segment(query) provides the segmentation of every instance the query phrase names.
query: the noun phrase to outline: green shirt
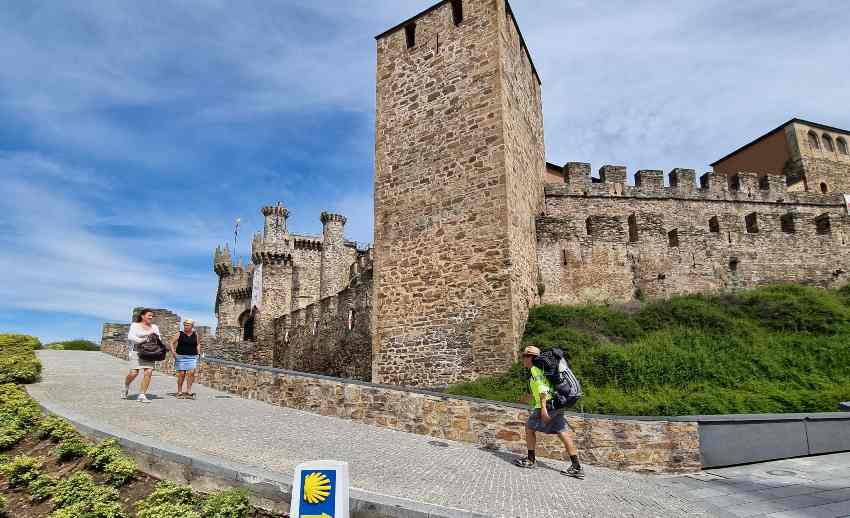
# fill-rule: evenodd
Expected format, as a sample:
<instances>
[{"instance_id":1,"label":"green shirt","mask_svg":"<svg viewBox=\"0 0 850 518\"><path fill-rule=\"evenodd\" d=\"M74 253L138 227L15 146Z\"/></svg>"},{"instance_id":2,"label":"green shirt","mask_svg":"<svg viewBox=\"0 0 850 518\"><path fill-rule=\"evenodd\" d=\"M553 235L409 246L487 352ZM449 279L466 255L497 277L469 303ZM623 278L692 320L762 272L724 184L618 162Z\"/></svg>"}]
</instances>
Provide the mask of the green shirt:
<instances>
[{"instance_id":1,"label":"green shirt","mask_svg":"<svg viewBox=\"0 0 850 518\"><path fill-rule=\"evenodd\" d=\"M534 408L537 409L541 408L540 394L545 393L548 397L552 390L552 386L541 369L533 365L530 370L531 378L529 382L532 399Z\"/></svg>"}]
</instances>

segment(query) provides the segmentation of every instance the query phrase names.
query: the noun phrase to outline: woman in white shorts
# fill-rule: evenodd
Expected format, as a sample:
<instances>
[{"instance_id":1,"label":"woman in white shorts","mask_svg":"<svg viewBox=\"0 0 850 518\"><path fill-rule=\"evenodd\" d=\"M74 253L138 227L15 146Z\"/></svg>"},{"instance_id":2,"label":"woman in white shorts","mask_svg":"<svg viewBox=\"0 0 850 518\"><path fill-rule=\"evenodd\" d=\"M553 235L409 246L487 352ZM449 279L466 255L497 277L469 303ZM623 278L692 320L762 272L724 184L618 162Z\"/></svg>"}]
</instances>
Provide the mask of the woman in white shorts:
<instances>
[{"instance_id":1,"label":"woman in white shorts","mask_svg":"<svg viewBox=\"0 0 850 518\"><path fill-rule=\"evenodd\" d=\"M148 403L149 401L146 396L151 380L152 371L155 365L154 361L140 359L136 350L136 346L145 341L153 333L161 337L159 329L157 325L151 323L153 318L153 310L144 307L135 318L133 323L131 323L128 335L128 358L130 362L130 370L125 380L123 395L124 400L128 397L129 390L129 386L138 375L140 369L144 372L137 401L144 403Z\"/></svg>"}]
</instances>

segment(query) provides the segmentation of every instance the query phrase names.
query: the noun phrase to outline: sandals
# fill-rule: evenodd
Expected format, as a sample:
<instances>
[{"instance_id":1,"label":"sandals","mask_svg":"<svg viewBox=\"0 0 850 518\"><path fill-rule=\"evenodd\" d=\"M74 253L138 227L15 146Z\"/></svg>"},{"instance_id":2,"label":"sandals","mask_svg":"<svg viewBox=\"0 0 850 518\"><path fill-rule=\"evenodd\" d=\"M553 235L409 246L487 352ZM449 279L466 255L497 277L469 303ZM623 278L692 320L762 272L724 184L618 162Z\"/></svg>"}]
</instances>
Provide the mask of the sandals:
<instances>
[{"instance_id":1,"label":"sandals","mask_svg":"<svg viewBox=\"0 0 850 518\"><path fill-rule=\"evenodd\" d=\"M536 466L536 462L531 460L526 457L524 458L516 459L514 462L515 465L519 467L525 468L529 468L530 469L535 467Z\"/></svg>"},{"instance_id":2,"label":"sandals","mask_svg":"<svg viewBox=\"0 0 850 518\"><path fill-rule=\"evenodd\" d=\"M174 396L178 399L190 399L194 400L196 398L196 394L194 393L190 393L182 392L184 393L179 393Z\"/></svg>"}]
</instances>

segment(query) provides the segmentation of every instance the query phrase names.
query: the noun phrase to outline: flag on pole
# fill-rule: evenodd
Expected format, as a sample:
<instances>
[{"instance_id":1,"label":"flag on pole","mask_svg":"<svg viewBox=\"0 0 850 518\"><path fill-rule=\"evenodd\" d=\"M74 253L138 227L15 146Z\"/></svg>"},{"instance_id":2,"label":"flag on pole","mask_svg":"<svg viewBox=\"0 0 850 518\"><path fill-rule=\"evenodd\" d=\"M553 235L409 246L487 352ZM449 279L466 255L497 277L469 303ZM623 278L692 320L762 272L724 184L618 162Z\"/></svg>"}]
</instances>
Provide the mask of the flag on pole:
<instances>
[{"instance_id":1,"label":"flag on pole","mask_svg":"<svg viewBox=\"0 0 850 518\"><path fill-rule=\"evenodd\" d=\"M242 219L237 217L235 220L234 235L235 237L238 236L239 227Z\"/></svg>"}]
</instances>

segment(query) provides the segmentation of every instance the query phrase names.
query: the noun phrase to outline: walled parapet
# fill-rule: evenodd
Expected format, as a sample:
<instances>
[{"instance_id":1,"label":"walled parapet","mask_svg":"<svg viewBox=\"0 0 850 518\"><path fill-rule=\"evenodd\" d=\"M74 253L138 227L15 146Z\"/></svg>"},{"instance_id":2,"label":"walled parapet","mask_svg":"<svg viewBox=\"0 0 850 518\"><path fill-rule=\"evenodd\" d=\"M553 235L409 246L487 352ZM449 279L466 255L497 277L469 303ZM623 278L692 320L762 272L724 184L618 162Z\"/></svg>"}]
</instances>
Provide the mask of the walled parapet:
<instances>
[{"instance_id":1,"label":"walled parapet","mask_svg":"<svg viewBox=\"0 0 850 518\"><path fill-rule=\"evenodd\" d=\"M570 162L564 166L565 184L549 183L544 186L546 197L572 196L652 198L656 199L671 198L689 200L736 201L799 204L837 205L844 203L840 193L826 193L798 190L786 187L784 176L745 171L727 175L722 173L708 172L700 176L698 188L694 182L697 173L692 169L674 168L669 173L669 186L664 185L662 170L640 170L636 172L634 185L627 184L628 172L623 166L603 165L599 170L599 180L590 176L591 165L586 163Z\"/></svg>"},{"instance_id":2,"label":"walled parapet","mask_svg":"<svg viewBox=\"0 0 850 518\"><path fill-rule=\"evenodd\" d=\"M270 241L257 234L254 238L252 244L252 260L254 264L291 264L292 260L291 248L288 241Z\"/></svg>"},{"instance_id":3,"label":"walled parapet","mask_svg":"<svg viewBox=\"0 0 850 518\"><path fill-rule=\"evenodd\" d=\"M292 245L294 249L303 250L310 250L321 251L323 247L322 241L318 239L299 237L292 237Z\"/></svg>"},{"instance_id":4,"label":"walled parapet","mask_svg":"<svg viewBox=\"0 0 850 518\"><path fill-rule=\"evenodd\" d=\"M371 309L372 269L359 273L358 281L336 294L324 298L289 314L277 318L274 323L276 339L274 365L285 368L365 380L371 379L372 353L370 321Z\"/></svg>"},{"instance_id":5,"label":"walled parapet","mask_svg":"<svg viewBox=\"0 0 850 518\"><path fill-rule=\"evenodd\" d=\"M568 162L563 166L565 183L568 187L568 191L572 193L585 193L590 189L591 181L591 174L590 176L591 166L589 163L574 162Z\"/></svg>"},{"instance_id":6,"label":"walled parapet","mask_svg":"<svg viewBox=\"0 0 850 518\"><path fill-rule=\"evenodd\" d=\"M635 186L636 188L645 192L658 192L662 191L664 187L663 176L663 172L659 170L638 170L635 175Z\"/></svg>"},{"instance_id":7,"label":"walled parapet","mask_svg":"<svg viewBox=\"0 0 850 518\"><path fill-rule=\"evenodd\" d=\"M227 243L223 246L217 246L213 255L213 270L220 276L225 276L231 274L233 271L233 267L232 258Z\"/></svg>"},{"instance_id":8,"label":"walled parapet","mask_svg":"<svg viewBox=\"0 0 850 518\"><path fill-rule=\"evenodd\" d=\"M674 168L669 172L669 181L671 190L678 194L688 194L693 192L695 188L695 181L696 175L694 169Z\"/></svg>"}]
</instances>

